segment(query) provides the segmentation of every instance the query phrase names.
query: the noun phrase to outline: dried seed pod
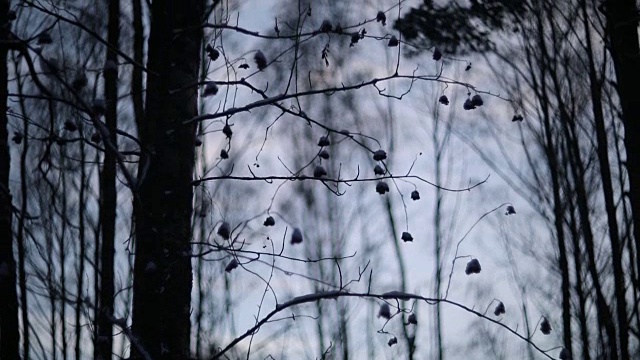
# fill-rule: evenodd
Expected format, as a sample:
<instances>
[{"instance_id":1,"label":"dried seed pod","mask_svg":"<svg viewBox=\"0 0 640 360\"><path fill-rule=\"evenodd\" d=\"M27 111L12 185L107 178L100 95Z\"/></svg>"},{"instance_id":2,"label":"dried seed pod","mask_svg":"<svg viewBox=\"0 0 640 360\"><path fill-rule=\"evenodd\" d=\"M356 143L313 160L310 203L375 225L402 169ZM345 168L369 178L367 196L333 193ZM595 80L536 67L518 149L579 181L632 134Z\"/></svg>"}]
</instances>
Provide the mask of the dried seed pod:
<instances>
[{"instance_id":1,"label":"dried seed pod","mask_svg":"<svg viewBox=\"0 0 640 360\"><path fill-rule=\"evenodd\" d=\"M350 136L350 131L346 129L341 129L343 130L338 131L342 134L346 136Z\"/></svg>"},{"instance_id":2,"label":"dried seed pod","mask_svg":"<svg viewBox=\"0 0 640 360\"><path fill-rule=\"evenodd\" d=\"M240 65L239 64L239 68L244 69L248 69L250 68L249 64L245 63Z\"/></svg>"},{"instance_id":3,"label":"dried seed pod","mask_svg":"<svg viewBox=\"0 0 640 360\"><path fill-rule=\"evenodd\" d=\"M546 317L543 317L543 319L540 325L540 330L544 335L548 335L550 334L552 329L548 320Z\"/></svg>"},{"instance_id":4,"label":"dried seed pod","mask_svg":"<svg viewBox=\"0 0 640 360\"><path fill-rule=\"evenodd\" d=\"M323 150L319 152L318 156L323 159L325 159L325 160L330 158L330 155L328 151L327 150Z\"/></svg>"},{"instance_id":5,"label":"dried seed pod","mask_svg":"<svg viewBox=\"0 0 640 360\"><path fill-rule=\"evenodd\" d=\"M391 338L388 342L388 346L390 347L396 344L397 344L398 341L396 337L395 336Z\"/></svg>"},{"instance_id":6,"label":"dried seed pod","mask_svg":"<svg viewBox=\"0 0 640 360\"><path fill-rule=\"evenodd\" d=\"M233 132L229 124L225 124L225 125L222 130L223 134L228 138L230 139L232 136Z\"/></svg>"},{"instance_id":7,"label":"dried seed pod","mask_svg":"<svg viewBox=\"0 0 640 360\"><path fill-rule=\"evenodd\" d=\"M321 23L320 30L322 32L330 32L333 30L333 26L330 20L326 19Z\"/></svg>"},{"instance_id":8,"label":"dried seed pod","mask_svg":"<svg viewBox=\"0 0 640 360\"><path fill-rule=\"evenodd\" d=\"M228 273L237 268L239 264L238 263L236 259L234 258L229 262L225 268L225 272L227 272Z\"/></svg>"},{"instance_id":9,"label":"dried seed pod","mask_svg":"<svg viewBox=\"0 0 640 360\"><path fill-rule=\"evenodd\" d=\"M328 136L321 136L318 142L318 146L322 147L329 146L331 143Z\"/></svg>"},{"instance_id":10,"label":"dried seed pod","mask_svg":"<svg viewBox=\"0 0 640 360\"><path fill-rule=\"evenodd\" d=\"M64 122L64 129L71 132L74 132L78 130L78 127L74 121L68 120Z\"/></svg>"},{"instance_id":11,"label":"dried seed pod","mask_svg":"<svg viewBox=\"0 0 640 360\"><path fill-rule=\"evenodd\" d=\"M37 44L40 45L45 45L50 44L53 42L52 38L50 34L46 32L44 32L37 36Z\"/></svg>"},{"instance_id":12,"label":"dried seed pod","mask_svg":"<svg viewBox=\"0 0 640 360\"><path fill-rule=\"evenodd\" d=\"M377 175L381 175L381 176L385 174L385 170L380 165L376 165L374 168L374 174Z\"/></svg>"},{"instance_id":13,"label":"dried seed pod","mask_svg":"<svg viewBox=\"0 0 640 360\"><path fill-rule=\"evenodd\" d=\"M494 311L494 315L496 316L500 316L500 315L505 313L506 312L505 307L503 303L504 302L499 302L497 306L495 307Z\"/></svg>"},{"instance_id":14,"label":"dried seed pod","mask_svg":"<svg viewBox=\"0 0 640 360\"><path fill-rule=\"evenodd\" d=\"M571 358L569 351L566 348L562 348L562 349L559 354L559 359L562 360L570 360Z\"/></svg>"},{"instance_id":15,"label":"dried seed pod","mask_svg":"<svg viewBox=\"0 0 640 360\"><path fill-rule=\"evenodd\" d=\"M217 231L217 234L223 238L223 239L228 240L230 237L230 231L231 233L230 225L226 222L222 222Z\"/></svg>"},{"instance_id":16,"label":"dried seed pod","mask_svg":"<svg viewBox=\"0 0 640 360\"><path fill-rule=\"evenodd\" d=\"M272 216L268 216L265 220L263 224L263 225L267 227L276 225L275 224L275 220Z\"/></svg>"},{"instance_id":17,"label":"dried seed pod","mask_svg":"<svg viewBox=\"0 0 640 360\"><path fill-rule=\"evenodd\" d=\"M401 240L403 240L405 242L412 242L413 240L413 239L412 235L408 232L403 232L401 236Z\"/></svg>"},{"instance_id":18,"label":"dried seed pod","mask_svg":"<svg viewBox=\"0 0 640 360\"><path fill-rule=\"evenodd\" d=\"M259 70L261 70L261 71L267 67L267 60L265 56L262 52L263 51L258 50L254 56L254 60Z\"/></svg>"},{"instance_id":19,"label":"dried seed pod","mask_svg":"<svg viewBox=\"0 0 640 360\"><path fill-rule=\"evenodd\" d=\"M12 141L16 144L21 144L23 137L22 133L16 132L14 132L14 134L12 138Z\"/></svg>"},{"instance_id":20,"label":"dried seed pod","mask_svg":"<svg viewBox=\"0 0 640 360\"><path fill-rule=\"evenodd\" d=\"M397 47L399 44L398 38L394 35L392 35L388 43L388 47Z\"/></svg>"},{"instance_id":21,"label":"dried seed pod","mask_svg":"<svg viewBox=\"0 0 640 360\"><path fill-rule=\"evenodd\" d=\"M464 110L471 110L476 108L471 99L467 98L469 99L466 99L463 105Z\"/></svg>"},{"instance_id":22,"label":"dried seed pod","mask_svg":"<svg viewBox=\"0 0 640 360\"><path fill-rule=\"evenodd\" d=\"M381 22L383 26L386 26L386 16L384 12L383 11L379 11L376 16L376 22Z\"/></svg>"},{"instance_id":23,"label":"dried seed pod","mask_svg":"<svg viewBox=\"0 0 640 360\"><path fill-rule=\"evenodd\" d=\"M212 81L210 81L206 83L204 90L202 94L202 97L207 97L215 95L218 93L218 86Z\"/></svg>"},{"instance_id":24,"label":"dried seed pod","mask_svg":"<svg viewBox=\"0 0 640 360\"><path fill-rule=\"evenodd\" d=\"M389 304L385 303L384 303L380 305L379 311L377 316L378 316L379 319L381 317L388 320L391 318L391 312Z\"/></svg>"},{"instance_id":25,"label":"dried seed pod","mask_svg":"<svg viewBox=\"0 0 640 360\"><path fill-rule=\"evenodd\" d=\"M437 48L435 48L433 54L433 60L437 61L441 59L442 58L442 54L440 50Z\"/></svg>"},{"instance_id":26,"label":"dried seed pod","mask_svg":"<svg viewBox=\"0 0 640 360\"><path fill-rule=\"evenodd\" d=\"M374 152L373 157L374 160L377 161L385 160L387 157L387 155L385 151L383 150L378 150Z\"/></svg>"},{"instance_id":27,"label":"dried seed pod","mask_svg":"<svg viewBox=\"0 0 640 360\"><path fill-rule=\"evenodd\" d=\"M85 87L88 83L88 79L84 73L80 73L73 79L72 84L71 84L74 90L78 91Z\"/></svg>"},{"instance_id":28,"label":"dried seed pod","mask_svg":"<svg viewBox=\"0 0 640 360\"><path fill-rule=\"evenodd\" d=\"M416 201L420 199L420 195L418 191L417 190L413 190L415 191L412 191L411 195L411 199L414 201Z\"/></svg>"},{"instance_id":29,"label":"dried seed pod","mask_svg":"<svg viewBox=\"0 0 640 360\"><path fill-rule=\"evenodd\" d=\"M317 165L314 169L313 173L314 177L322 177L327 175L327 171L326 171L323 166Z\"/></svg>"},{"instance_id":30,"label":"dried seed pod","mask_svg":"<svg viewBox=\"0 0 640 360\"><path fill-rule=\"evenodd\" d=\"M376 185L376 192L377 192L381 195L386 194L384 193L389 192L389 186L383 181L379 181Z\"/></svg>"},{"instance_id":31,"label":"dried seed pod","mask_svg":"<svg viewBox=\"0 0 640 360\"><path fill-rule=\"evenodd\" d=\"M101 143L102 138L98 132L94 132L91 136L90 141L95 144L97 144Z\"/></svg>"},{"instance_id":32,"label":"dried seed pod","mask_svg":"<svg viewBox=\"0 0 640 360\"><path fill-rule=\"evenodd\" d=\"M210 44L207 44L206 48L205 46L205 51L206 51L208 56L211 60L212 61L216 61L218 58L220 54L218 50L214 49Z\"/></svg>"},{"instance_id":33,"label":"dried seed pod","mask_svg":"<svg viewBox=\"0 0 640 360\"><path fill-rule=\"evenodd\" d=\"M522 115L517 114L513 116L512 121L513 122L520 121L520 123L524 119Z\"/></svg>"},{"instance_id":34,"label":"dried seed pod","mask_svg":"<svg viewBox=\"0 0 640 360\"><path fill-rule=\"evenodd\" d=\"M408 324L418 325L417 324L417 315L416 317L415 313L413 313L409 315L408 320Z\"/></svg>"},{"instance_id":35,"label":"dried seed pod","mask_svg":"<svg viewBox=\"0 0 640 360\"><path fill-rule=\"evenodd\" d=\"M303 242L303 236L300 229L298 228L294 228L291 238L290 243L295 245Z\"/></svg>"},{"instance_id":36,"label":"dried seed pod","mask_svg":"<svg viewBox=\"0 0 640 360\"><path fill-rule=\"evenodd\" d=\"M477 274L481 272L481 267L479 261L476 259L472 259L472 260L468 262L466 266L465 273L468 275L473 274Z\"/></svg>"},{"instance_id":37,"label":"dried seed pod","mask_svg":"<svg viewBox=\"0 0 640 360\"><path fill-rule=\"evenodd\" d=\"M358 43L358 42L360 39L360 34L357 32L353 32L351 36L351 40L350 47L354 46L354 44Z\"/></svg>"},{"instance_id":38,"label":"dried seed pod","mask_svg":"<svg viewBox=\"0 0 640 360\"><path fill-rule=\"evenodd\" d=\"M225 149L221 149L220 154L220 158L223 159L227 159L229 158L229 154L228 153Z\"/></svg>"},{"instance_id":39,"label":"dried seed pod","mask_svg":"<svg viewBox=\"0 0 640 360\"><path fill-rule=\"evenodd\" d=\"M515 208L511 205L510 205L508 206L507 206L505 215L509 215L516 214Z\"/></svg>"},{"instance_id":40,"label":"dried seed pod","mask_svg":"<svg viewBox=\"0 0 640 360\"><path fill-rule=\"evenodd\" d=\"M443 104L444 105L449 105L449 100L447 96L445 95L443 95L439 97L439 103Z\"/></svg>"},{"instance_id":41,"label":"dried seed pod","mask_svg":"<svg viewBox=\"0 0 640 360\"><path fill-rule=\"evenodd\" d=\"M480 95L479 94L475 94L471 99L472 104L477 107L481 106L483 105L483 101Z\"/></svg>"}]
</instances>

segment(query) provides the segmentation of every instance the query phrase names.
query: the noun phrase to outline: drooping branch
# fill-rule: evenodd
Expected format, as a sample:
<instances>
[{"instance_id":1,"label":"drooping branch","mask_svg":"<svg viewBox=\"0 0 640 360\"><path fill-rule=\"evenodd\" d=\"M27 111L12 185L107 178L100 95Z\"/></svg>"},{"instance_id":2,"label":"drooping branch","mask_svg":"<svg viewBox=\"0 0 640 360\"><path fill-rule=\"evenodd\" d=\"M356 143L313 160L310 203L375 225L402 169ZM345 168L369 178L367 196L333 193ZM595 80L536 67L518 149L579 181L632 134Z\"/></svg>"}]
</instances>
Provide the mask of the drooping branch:
<instances>
[{"instance_id":1,"label":"drooping branch","mask_svg":"<svg viewBox=\"0 0 640 360\"><path fill-rule=\"evenodd\" d=\"M452 192L464 192L469 191L487 182L489 177L488 176L483 180L471 186L457 189L444 187L436 184L416 175L394 175L382 176L374 178L360 178L357 176L351 179L336 179L301 175L295 176L236 176L229 174L230 175L225 175L206 177L193 181L191 185L197 186L207 181L224 180L257 181L264 181L269 183L275 180L302 181L306 180L319 181L338 184L340 183L347 184L354 182L376 182L385 179L416 179L422 182L445 191Z\"/></svg>"},{"instance_id":2,"label":"drooping branch","mask_svg":"<svg viewBox=\"0 0 640 360\"><path fill-rule=\"evenodd\" d=\"M284 303L276 305L274 309L244 333L233 340L226 346L213 356L212 359L217 359L222 357L231 349L239 343L259 330L262 326L270 321L277 314L287 309L298 305L330 299L345 298L379 299L384 300L394 299L401 300L416 300L423 301L430 305L434 305L438 303L444 303L456 307L490 322L503 328L527 343L543 355L550 359L555 359L547 353L551 350L544 350L535 343L530 338L519 333L514 329L497 320L491 318L482 313L457 302L446 299L442 299L426 297L416 294L397 291L393 291L380 294L351 292L339 290L337 291L330 291L320 292L298 296Z\"/></svg>"}]
</instances>

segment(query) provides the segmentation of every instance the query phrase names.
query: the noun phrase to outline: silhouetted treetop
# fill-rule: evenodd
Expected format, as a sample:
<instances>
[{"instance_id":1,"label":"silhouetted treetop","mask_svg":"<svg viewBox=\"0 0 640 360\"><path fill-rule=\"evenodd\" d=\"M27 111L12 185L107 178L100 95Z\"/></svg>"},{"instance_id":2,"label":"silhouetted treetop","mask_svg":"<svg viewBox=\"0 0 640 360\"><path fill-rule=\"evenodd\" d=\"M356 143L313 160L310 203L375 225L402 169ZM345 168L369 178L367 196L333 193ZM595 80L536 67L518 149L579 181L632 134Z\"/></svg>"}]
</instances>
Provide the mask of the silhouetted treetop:
<instances>
[{"instance_id":1,"label":"silhouetted treetop","mask_svg":"<svg viewBox=\"0 0 640 360\"><path fill-rule=\"evenodd\" d=\"M526 8L524 0L449 1L445 4L437 4L430 0L425 0L419 7L413 8L403 17L394 23L394 28L401 32L405 40L415 45L418 49L431 48L435 46L449 54L460 54L487 51L494 47L490 35L491 30L511 30L508 26L514 23L509 14L522 14ZM420 52L414 47L408 51L408 55L414 56Z\"/></svg>"}]
</instances>

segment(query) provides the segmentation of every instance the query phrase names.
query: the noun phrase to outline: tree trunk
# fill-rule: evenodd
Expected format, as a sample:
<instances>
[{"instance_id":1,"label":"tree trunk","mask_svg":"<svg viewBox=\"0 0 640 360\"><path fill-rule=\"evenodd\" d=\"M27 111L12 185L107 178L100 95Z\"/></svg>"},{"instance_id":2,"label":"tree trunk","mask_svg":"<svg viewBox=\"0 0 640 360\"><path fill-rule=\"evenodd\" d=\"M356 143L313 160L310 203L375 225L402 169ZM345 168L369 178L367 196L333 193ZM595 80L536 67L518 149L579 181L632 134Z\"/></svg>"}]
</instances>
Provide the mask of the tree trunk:
<instances>
[{"instance_id":1,"label":"tree trunk","mask_svg":"<svg viewBox=\"0 0 640 360\"><path fill-rule=\"evenodd\" d=\"M116 184L116 154L112 151L105 151L101 176L100 212L102 241L101 246L100 277L101 291L99 301L99 309L97 321L98 335L96 342L94 357L99 360L106 360L112 357L113 340L114 288L114 269L116 214L117 199ZM108 0L108 47L106 53L106 64L103 72L104 80L104 91L106 103L105 120L109 136L109 140L117 150L117 92L118 66L112 67L117 64L117 53L119 38L120 0Z\"/></svg>"},{"instance_id":2,"label":"tree trunk","mask_svg":"<svg viewBox=\"0 0 640 360\"><path fill-rule=\"evenodd\" d=\"M608 48L612 58L616 75L617 84L616 88L620 101L625 132L624 137L624 142L626 150L626 165L628 172L630 189L629 194L632 212L634 234L637 256L640 256L640 99L637 95L636 88L640 81L640 69L638 65L640 58L640 47L637 29L638 25L638 8L635 0L608 0L603 4L607 19ZM638 273L640 273L640 261L636 263ZM621 344L623 348L627 347L626 343L629 339L623 339L626 344Z\"/></svg>"},{"instance_id":3,"label":"tree trunk","mask_svg":"<svg viewBox=\"0 0 640 360\"><path fill-rule=\"evenodd\" d=\"M588 197L585 182L585 172L584 165L581 161L579 154L579 146L573 120L563 109L561 112L561 121L564 125L567 141L567 154L571 171L574 181L580 226L587 252L588 263L587 268L592 279L596 297L596 306L599 322L606 329L608 344L602 344L603 347L608 346L609 350L608 358L612 360L618 360L618 354L617 339L615 325L612 320L611 310L605 296L600 278L601 274L597 268L596 251L596 247L590 218Z\"/></svg>"},{"instance_id":4,"label":"tree trunk","mask_svg":"<svg viewBox=\"0 0 640 360\"><path fill-rule=\"evenodd\" d=\"M140 357L145 352L153 359L189 359L190 337L190 313L192 281L191 251L192 179L195 149L195 125L183 125L184 121L197 115L197 89L202 31L200 27L204 12L204 0L154 0L151 6L151 25L148 49L148 66L145 118L140 137L145 149L138 176L138 190L134 202L134 212L136 227L136 238L134 276L133 321L133 357Z\"/></svg>"},{"instance_id":5,"label":"tree trunk","mask_svg":"<svg viewBox=\"0 0 640 360\"><path fill-rule=\"evenodd\" d=\"M7 68L7 46L0 47L0 187L0 293L3 299L0 308L0 359L19 359L19 335L18 308L16 284L16 265L14 257L12 229L12 199L9 188L10 156L8 143L7 88L8 73ZM0 1L0 24L6 24L8 20L9 1ZM0 33L0 39L7 39L8 33L4 26Z\"/></svg>"},{"instance_id":6,"label":"tree trunk","mask_svg":"<svg viewBox=\"0 0 640 360\"><path fill-rule=\"evenodd\" d=\"M30 326L28 300L27 296L26 255L25 243L26 239L26 232L25 227L28 205L27 165L28 161L29 139L25 136L23 139L23 150L20 156L20 165L21 211L18 219L17 238L18 262L18 284L20 291L20 307L22 324L22 355L24 359L30 359ZM29 131L29 117L23 117L23 131L26 135ZM19 99L20 109L23 114L27 114L26 105L24 99ZM23 93L24 81L17 80L18 93ZM17 61L14 56L14 66L17 67Z\"/></svg>"},{"instance_id":7,"label":"tree trunk","mask_svg":"<svg viewBox=\"0 0 640 360\"><path fill-rule=\"evenodd\" d=\"M614 195L609 158L609 150L602 101L602 81L597 74L591 42L591 29L587 16L586 1L581 1L585 30L585 43L587 52L592 106L595 125L597 144L597 152L602 183L602 192L604 197L611 248L611 261L613 268L616 309L621 360L629 360L629 348L628 339L629 335L627 309L625 278L623 267L623 247L620 241L617 218L617 211L614 201ZM634 213L634 216L640 214Z\"/></svg>"}]
</instances>

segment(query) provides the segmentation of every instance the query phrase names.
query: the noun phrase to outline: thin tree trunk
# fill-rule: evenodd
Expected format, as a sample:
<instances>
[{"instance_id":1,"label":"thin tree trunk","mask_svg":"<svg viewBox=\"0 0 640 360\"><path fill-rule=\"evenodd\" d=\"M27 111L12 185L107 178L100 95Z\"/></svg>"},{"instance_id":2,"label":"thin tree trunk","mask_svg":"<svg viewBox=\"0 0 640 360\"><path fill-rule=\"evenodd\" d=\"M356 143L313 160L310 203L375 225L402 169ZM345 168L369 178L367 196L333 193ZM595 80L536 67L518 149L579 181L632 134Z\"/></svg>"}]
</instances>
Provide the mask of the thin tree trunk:
<instances>
[{"instance_id":1,"label":"thin tree trunk","mask_svg":"<svg viewBox=\"0 0 640 360\"><path fill-rule=\"evenodd\" d=\"M575 216L575 207L572 201L568 202L569 224L569 229L573 245L574 272L576 277L575 283L575 287L578 297L578 321L580 329L580 334L582 354L581 359L590 360L590 342L588 326L589 325L586 306L587 297L583 288L583 261L582 259L583 255L581 250L578 226ZM599 328L599 334L602 339L602 328ZM566 192L570 193L570 189ZM572 357L577 359L577 356Z\"/></svg>"},{"instance_id":2,"label":"thin tree trunk","mask_svg":"<svg viewBox=\"0 0 640 360\"><path fill-rule=\"evenodd\" d=\"M435 165L435 181L436 179L435 198L436 198L433 222L434 226L435 278L435 298L442 298L441 290L442 284L442 203L443 195L440 187L442 184L442 166L443 144L439 141L446 141L446 139L439 140L439 129L442 122L438 114L435 114L434 125L432 140L434 147ZM435 334L437 341L437 360L444 360L443 328L442 323L441 303L437 302L435 306L436 320L435 325Z\"/></svg>"},{"instance_id":3,"label":"thin tree trunk","mask_svg":"<svg viewBox=\"0 0 640 360\"><path fill-rule=\"evenodd\" d=\"M29 144L28 136L24 136L23 141L23 149L21 153L20 160L21 208L20 216L18 220L17 239L18 255L19 263L18 268L20 296L20 303L22 326L22 355L24 359L30 359L30 329L29 312L26 280L26 258L25 243L26 239L25 232L25 220L27 215L28 203L27 167ZM28 135L29 129L29 118L25 116L23 119L23 132ZM22 97L19 102L20 108L22 114L27 114L26 104ZM20 94L24 93L23 88L23 83L18 75L17 80L18 91ZM14 57L14 64L17 70L17 61Z\"/></svg>"},{"instance_id":4,"label":"thin tree trunk","mask_svg":"<svg viewBox=\"0 0 640 360\"><path fill-rule=\"evenodd\" d=\"M82 165L80 168L80 172L78 210L78 214L79 232L78 236L79 245L77 279L77 288L75 316L75 342L76 340L75 349L76 360L82 360L82 349L81 344L82 340L83 327L81 323L81 317L83 306L83 293L86 249L85 226L85 221L86 201L85 197L86 187L86 166ZM84 164L86 159L85 148L85 142L80 142L80 161Z\"/></svg>"},{"instance_id":5,"label":"thin tree trunk","mask_svg":"<svg viewBox=\"0 0 640 360\"><path fill-rule=\"evenodd\" d=\"M16 265L14 257L12 227L12 199L9 185L10 163L10 155L8 143L7 90L8 73L7 66L7 47L0 47L0 186L0 292L3 298L3 303L0 307L0 359L19 359L19 334L18 311L16 280ZM6 24L8 20L9 0L0 1L0 24ZM0 33L0 38L4 39L8 38L8 31L3 28Z\"/></svg>"},{"instance_id":6,"label":"thin tree trunk","mask_svg":"<svg viewBox=\"0 0 640 360\"><path fill-rule=\"evenodd\" d=\"M398 229L396 225L395 217L393 215L393 207L389 196L385 196L384 203L386 207L387 218L391 229L394 248L394 250L398 264L400 274L400 283L401 287L400 291L407 292L406 279L406 269L399 242ZM410 336L404 314L403 312L402 321L403 334L407 343L408 351L407 358L412 360L414 356L415 346L414 338Z\"/></svg>"},{"instance_id":7,"label":"thin tree trunk","mask_svg":"<svg viewBox=\"0 0 640 360\"><path fill-rule=\"evenodd\" d=\"M153 359L187 359L190 353L190 321L192 280L191 249L192 185L195 149L194 143L196 126L182 123L197 115L197 88L202 32L201 24L204 11L204 0L169 1L165 0L154 0L151 6L152 18L149 45L146 109L144 123L140 131L141 141L146 150L154 150L143 155L141 162L148 165L148 171L139 171L138 182L138 192L134 201L134 213L136 224L136 238L134 275L133 322L132 329L139 343L132 346L134 359L145 352Z\"/></svg>"},{"instance_id":8,"label":"thin tree trunk","mask_svg":"<svg viewBox=\"0 0 640 360\"><path fill-rule=\"evenodd\" d=\"M637 86L640 82L640 68L638 64L640 57L640 49L638 33L638 7L635 0L608 0L603 3L607 19L608 49L612 56L617 82L616 87L622 110L622 117L625 129L624 142L626 150L626 165L628 172L630 188L629 192L634 226L633 225L636 251L640 252L640 120L640 99L637 95ZM620 340L626 342L620 347L628 350L627 338ZM636 264L638 273L640 274L640 260Z\"/></svg>"},{"instance_id":9,"label":"thin tree trunk","mask_svg":"<svg viewBox=\"0 0 640 360\"><path fill-rule=\"evenodd\" d=\"M112 322L114 311L114 268L116 213L117 198L116 187L116 154L111 151L105 151L101 179L100 209L102 240L101 245L100 278L101 289L99 301L99 312L97 321L98 337L94 355L96 359L103 360L111 359L113 346L113 326ZM104 91L106 103L106 111L105 116L106 124L109 134L109 140L117 149L117 80L118 76L117 55L119 36L120 0L108 0L108 46L106 54L106 65L103 74L105 81Z\"/></svg>"},{"instance_id":10,"label":"thin tree trunk","mask_svg":"<svg viewBox=\"0 0 640 360\"><path fill-rule=\"evenodd\" d=\"M539 8L536 17L536 36L541 55L538 63L540 75L538 96L543 108L543 123L544 149L551 177L552 185L554 224L559 255L558 260L561 274L562 300L563 338L564 347L572 353L571 311L570 282L565 237L563 223L563 216L564 210L560 190L560 184L559 163L556 152L556 143L553 136L554 130L551 123L549 106L551 106L547 85L547 76L554 76L550 72L554 68L546 64L550 61L545 40L545 29L543 22L544 11ZM534 79L536 75L532 68L531 74Z\"/></svg>"},{"instance_id":11,"label":"thin tree trunk","mask_svg":"<svg viewBox=\"0 0 640 360\"><path fill-rule=\"evenodd\" d=\"M66 332L67 321L66 320L66 260L65 241L67 229L67 200L66 196L62 196L61 200L60 219L60 233L58 236L58 243L60 274L59 280L60 282L60 325L61 341L62 359L67 360L68 356L68 346ZM62 194L68 193L69 187L68 189L67 174L64 172L59 173L60 179ZM66 147L61 147L60 151L61 155L61 161L64 169L66 166Z\"/></svg>"},{"instance_id":12,"label":"thin tree trunk","mask_svg":"<svg viewBox=\"0 0 640 360\"><path fill-rule=\"evenodd\" d=\"M591 97L592 107L595 125L597 144L597 153L602 184L602 192L604 197L611 248L611 261L613 268L616 309L621 360L629 360L629 347L628 340L629 334L628 323L625 279L623 267L623 250L619 236L616 207L614 203L614 194L611 175L609 157L609 151L604 114L602 106L602 82L597 75L591 41L591 28L587 16L586 1L582 0L581 4L583 13L583 24L585 28L585 42L588 60Z\"/></svg>"},{"instance_id":13,"label":"thin tree trunk","mask_svg":"<svg viewBox=\"0 0 640 360\"><path fill-rule=\"evenodd\" d=\"M142 0L132 0L133 18L133 59L139 64L144 64L144 30L143 23ZM132 70L131 91L132 89L132 101L135 119L139 133L142 132L144 114L143 95L143 74L142 69L138 66L134 66Z\"/></svg>"},{"instance_id":14,"label":"thin tree trunk","mask_svg":"<svg viewBox=\"0 0 640 360\"><path fill-rule=\"evenodd\" d=\"M611 311L605 297L600 280L600 276L597 266L595 251L595 245L589 213L589 206L585 184L585 172L584 167L579 156L579 146L577 137L573 128L574 124L568 115L561 109L561 121L564 126L567 139L567 153L569 162L569 166L573 177L577 201L580 224L580 229L583 236L589 262L587 267L592 279L594 288L596 295L596 306L599 320L606 330L608 343L603 345L609 347L609 359L614 360L618 360L617 339L615 325L611 318Z\"/></svg>"}]
</instances>

